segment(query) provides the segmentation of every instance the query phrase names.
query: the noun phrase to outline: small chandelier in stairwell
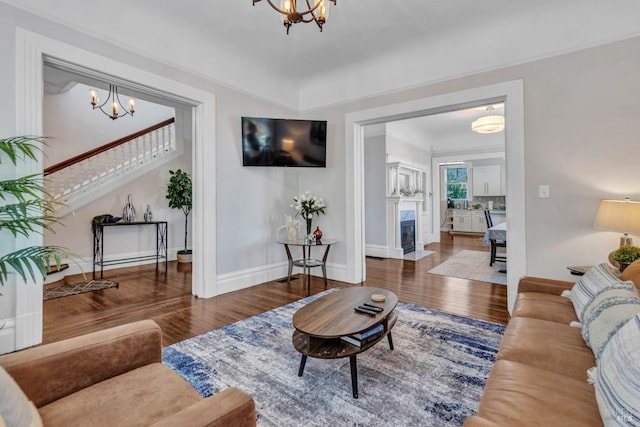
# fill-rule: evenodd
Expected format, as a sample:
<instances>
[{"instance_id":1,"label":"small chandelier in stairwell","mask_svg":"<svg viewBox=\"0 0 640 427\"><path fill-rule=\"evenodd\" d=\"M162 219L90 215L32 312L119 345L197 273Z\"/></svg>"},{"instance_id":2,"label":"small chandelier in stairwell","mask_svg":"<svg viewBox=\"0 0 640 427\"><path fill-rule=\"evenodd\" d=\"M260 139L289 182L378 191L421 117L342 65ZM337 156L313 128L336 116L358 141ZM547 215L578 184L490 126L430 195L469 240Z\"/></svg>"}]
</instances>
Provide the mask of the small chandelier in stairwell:
<instances>
[{"instance_id":1,"label":"small chandelier in stairwell","mask_svg":"<svg viewBox=\"0 0 640 427\"><path fill-rule=\"evenodd\" d=\"M100 101L98 91L95 89L91 89L89 93L90 95L90 102L94 110L97 108L110 118L113 120L128 115L134 116L135 108L135 101L133 98L129 98L126 108L120 100L117 86L113 85L109 85L109 92L106 100L102 104L97 105ZM105 105L109 105L111 112L109 113L104 109Z\"/></svg>"},{"instance_id":2,"label":"small chandelier in stairwell","mask_svg":"<svg viewBox=\"0 0 640 427\"><path fill-rule=\"evenodd\" d=\"M302 22L306 23L315 22L318 26L321 32L324 24L328 18L329 9L327 4L329 1L336 5L336 0L304 0L307 6L307 10L298 11L297 6L297 0L280 0L280 7L276 6L272 0L266 0L271 7L283 15L283 22L286 29L286 33L289 34L289 30L292 24ZM262 0L253 0L253 5L260 1ZM310 3L314 2L313 7Z\"/></svg>"},{"instance_id":3,"label":"small chandelier in stairwell","mask_svg":"<svg viewBox=\"0 0 640 427\"><path fill-rule=\"evenodd\" d=\"M491 115L494 109L493 106L489 106L485 109L489 115L480 118L476 120L472 123L471 127L474 132L487 134L500 132L504 130L505 124L504 116L500 115Z\"/></svg>"}]
</instances>

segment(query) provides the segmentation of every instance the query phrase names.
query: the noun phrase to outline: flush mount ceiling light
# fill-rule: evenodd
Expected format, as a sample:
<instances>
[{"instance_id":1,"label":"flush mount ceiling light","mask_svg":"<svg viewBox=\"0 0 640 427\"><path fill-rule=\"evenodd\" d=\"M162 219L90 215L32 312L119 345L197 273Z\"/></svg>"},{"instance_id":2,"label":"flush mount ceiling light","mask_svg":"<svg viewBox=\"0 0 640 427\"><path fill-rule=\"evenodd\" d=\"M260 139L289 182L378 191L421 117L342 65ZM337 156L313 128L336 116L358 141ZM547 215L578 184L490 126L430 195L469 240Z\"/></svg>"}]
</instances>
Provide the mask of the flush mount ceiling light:
<instances>
[{"instance_id":1,"label":"flush mount ceiling light","mask_svg":"<svg viewBox=\"0 0 640 427\"><path fill-rule=\"evenodd\" d=\"M482 117L476 120L472 123L471 127L474 132L486 134L487 133L495 133L500 132L504 130L505 124L504 116L498 115L491 115L491 112L495 109L491 106L487 106L486 110L490 115Z\"/></svg>"},{"instance_id":2,"label":"flush mount ceiling light","mask_svg":"<svg viewBox=\"0 0 640 427\"><path fill-rule=\"evenodd\" d=\"M94 110L97 108L106 115L113 120L126 115L133 115L135 111L135 101L133 98L129 98L127 107L124 107L120 100L117 86L113 85L109 85L109 91L106 101L100 105L96 105L100 102L98 91L94 89L89 90L90 102ZM103 107L108 104L110 105L111 113L106 112Z\"/></svg>"},{"instance_id":3,"label":"flush mount ceiling light","mask_svg":"<svg viewBox=\"0 0 640 427\"><path fill-rule=\"evenodd\" d=\"M298 11L297 6L297 0L280 0L280 7L276 6L272 0L266 0L271 7L283 15L283 21L286 28L286 33L289 34L289 30L292 24L302 22L306 23L315 22L318 26L321 32L324 24L328 18L329 9L327 4L329 1L336 5L336 0L304 0L307 6L307 10ZM253 5L260 1L262 0L253 0ZM314 2L313 7L310 3Z\"/></svg>"}]
</instances>

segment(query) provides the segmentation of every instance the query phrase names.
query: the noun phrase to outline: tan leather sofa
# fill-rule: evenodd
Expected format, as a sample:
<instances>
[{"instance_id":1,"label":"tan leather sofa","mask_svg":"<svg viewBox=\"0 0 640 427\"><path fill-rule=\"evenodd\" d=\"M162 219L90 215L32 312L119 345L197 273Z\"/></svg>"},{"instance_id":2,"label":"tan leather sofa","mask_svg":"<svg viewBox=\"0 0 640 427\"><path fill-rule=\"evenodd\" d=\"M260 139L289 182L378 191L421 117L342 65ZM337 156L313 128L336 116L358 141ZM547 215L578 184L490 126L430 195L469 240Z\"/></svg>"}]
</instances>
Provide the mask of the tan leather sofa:
<instances>
[{"instance_id":1,"label":"tan leather sofa","mask_svg":"<svg viewBox=\"0 0 640 427\"><path fill-rule=\"evenodd\" d=\"M596 365L594 354L582 338L580 328L570 326L571 321L577 321L576 313L570 299L561 296L562 291L572 288L575 282L570 282L530 277L525 277L520 280L517 297L513 312L497 355L497 360L490 374L476 415L469 418L464 423L464 427L513 426L602 426L603 422L596 402L594 385L588 383L586 371Z\"/></svg>"},{"instance_id":2,"label":"tan leather sofa","mask_svg":"<svg viewBox=\"0 0 640 427\"><path fill-rule=\"evenodd\" d=\"M161 362L161 330L154 321L145 320L50 344L39 346L0 357L0 364L17 383L27 396L36 406L44 426L65 426L79 425L102 426L256 426L255 402L250 396L233 387L204 399L181 377Z\"/></svg>"}]
</instances>

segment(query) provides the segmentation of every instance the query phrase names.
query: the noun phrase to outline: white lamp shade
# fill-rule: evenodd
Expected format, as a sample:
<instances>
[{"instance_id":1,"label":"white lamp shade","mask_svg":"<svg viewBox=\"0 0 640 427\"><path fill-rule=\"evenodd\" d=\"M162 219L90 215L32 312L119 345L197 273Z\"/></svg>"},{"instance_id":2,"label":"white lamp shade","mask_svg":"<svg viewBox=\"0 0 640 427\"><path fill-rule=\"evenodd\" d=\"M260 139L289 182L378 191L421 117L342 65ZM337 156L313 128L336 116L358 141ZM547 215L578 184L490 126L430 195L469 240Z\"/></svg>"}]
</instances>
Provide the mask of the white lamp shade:
<instances>
[{"instance_id":1,"label":"white lamp shade","mask_svg":"<svg viewBox=\"0 0 640 427\"><path fill-rule=\"evenodd\" d=\"M604 230L636 234L640 234L640 202L631 201L627 199L625 200L601 200L597 213L594 228Z\"/></svg>"},{"instance_id":2,"label":"white lamp shade","mask_svg":"<svg viewBox=\"0 0 640 427\"><path fill-rule=\"evenodd\" d=\"M481 133L496 133L504 130L505 124L504 116L496 115L492 115L479 118L472 123L471 127L474 132Z\"/></svg>"}]
</instances>

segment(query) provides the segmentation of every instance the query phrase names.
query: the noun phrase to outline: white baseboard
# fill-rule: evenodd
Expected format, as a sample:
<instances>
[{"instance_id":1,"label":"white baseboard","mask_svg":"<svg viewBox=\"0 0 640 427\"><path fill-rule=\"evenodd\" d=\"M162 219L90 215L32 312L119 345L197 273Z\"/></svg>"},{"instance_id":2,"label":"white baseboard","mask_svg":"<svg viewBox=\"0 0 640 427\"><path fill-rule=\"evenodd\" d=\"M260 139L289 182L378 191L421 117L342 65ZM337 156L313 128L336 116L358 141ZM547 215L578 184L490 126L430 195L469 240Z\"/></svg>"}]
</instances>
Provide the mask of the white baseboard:
<instances>
[{"instance_id":1,"label":"white baseboard","mask_svg":"<svg viewBox=\"0 0 640 427\"><path fill-rule=\"evenodd\" d=\"M389 258L389 250L387 246L381 245L366 244L365 247L365 255L368 256L383 258Z\"/></svg>"},{"instance_id":2,"label":"white baseboard","mask_svg":"<svg viewBox=\"0 0 640 427\"><path fill-rule=\"evenodd\" d=\"M73 260L63 260L63 262L68 264L69 268L60 272L49 274L45 279L44 284L52 283L62 279L67 276L74 275L85 274L88 281L92 279L93 269L92 258L84 258ZM118 268L122 268L136 266L140 265L155 264L155 259L149 260L135 261L114 265L103 266L104 271ZM117 255L117 259L126 258L132 258L146 256L155 256L156 252L151 250L150 251L126 253ZM177 259L177 252L184 248L168 248L168 261L173 261ZM96 266L96 278L99 278L100 266ZM160 263L164 263L165 259L160 259ZM106 257L105 261L109 261L109 257Z\"/></svg>"},{"instance_id":3,"label":"white baseboard","mask_svg":"<svg viewBox=\"0 0 640 427\"><path fill-rule=\"evenodd\" d=\"M9 319L0 319L0 326L3 326L0 329L0 354L5 354L16 350L16 323L14 318Z\"/></svg>"},{"instance_id":4,"label":"white baseboard","mask_svg":"<svg viewBox=\"0 0 640 427\"><path fill-rule=\"evenodd\" d=\"M278 263L217 275L217 294L222 294L250 287L259 284L287 277L288 262L284 261ZM60 280L68 275L85 274L88 280L92 280L93 266L91 260L84 259L76 263L69 263L69 268L58 273L49 274L46 279L45 284L51 283ZM345 281L346 275L346 266L339 264L327 263L327 277L333 280ZM155 260L145 260L122 264L104 266L104 271L140 265L155 264ZM119 254L117 258L122 258L155 255L155 250L137 253ZM169 261L175 260L177 252L183 248L169 249ZM321 268L312 268L311 272L312 276L322 277ZM294 267L293 274L302 273L302 268ZM99 278L100 267L96 265L96 278Z\"/></svg>"},{"instance_id":5,"label":"white baseboard","mask_svg":"<svg viewBox=\"0 0 640 427\"><path fill-rule=\"evenodd\" d=\"M246 288L267 282L282 279L286 279L288 264L287 261L228 273L217 275L218 294L222 294ZM346 266L339 264L327 263L327 278L339 281L345 281L346 275ZM320 268L311 268L311 275L315 277L322 277L322 272ZM302 269L294 267L292 274L302 273Z\"/></svg>"}]
</instances>

